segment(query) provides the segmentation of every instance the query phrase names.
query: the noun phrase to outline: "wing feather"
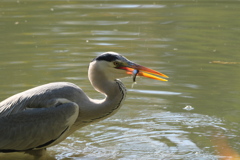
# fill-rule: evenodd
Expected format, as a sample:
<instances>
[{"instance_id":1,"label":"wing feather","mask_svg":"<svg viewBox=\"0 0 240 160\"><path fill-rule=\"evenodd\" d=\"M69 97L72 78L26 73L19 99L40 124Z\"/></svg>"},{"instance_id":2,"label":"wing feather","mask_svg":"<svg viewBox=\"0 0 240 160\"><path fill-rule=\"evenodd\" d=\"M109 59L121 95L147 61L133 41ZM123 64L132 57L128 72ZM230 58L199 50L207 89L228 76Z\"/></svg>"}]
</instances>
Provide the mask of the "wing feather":
<instances>
[{"instance_id":1,"label":"wing feather","mask_svg":"<svg viewBox=\"0 0 240 160\"><path fill-rule=\"evenodd\" d=\"M5 151L17 151L30 150L30 149L46 147L55 141L66 137L66 133L73 124L77 118L79 113L79 108L77 104L73 102L67 101L64 103L58 103L54 106L45 108L35 108L26 110L0 118L0 151L4 152Z\"/></svg>"},{"instance_id":2,"label":"wing feather","mask_svg":"<svg viewBox=\"0 0 240 160\"><path fill-rule=\"evenodd\" d=\"M56 99L63 98L67 99L74 102L79 101L86 101L89 99L88 98L85 94L79 87L74 84L66 82L54 82L56 83L51 83L36 87L25 91L14 95L8 98L1 102L0 103L0 117L2 117L20 112L26 109L33 108L46 108L52 106L56 101Z\"/></svg>"}]
</instances>

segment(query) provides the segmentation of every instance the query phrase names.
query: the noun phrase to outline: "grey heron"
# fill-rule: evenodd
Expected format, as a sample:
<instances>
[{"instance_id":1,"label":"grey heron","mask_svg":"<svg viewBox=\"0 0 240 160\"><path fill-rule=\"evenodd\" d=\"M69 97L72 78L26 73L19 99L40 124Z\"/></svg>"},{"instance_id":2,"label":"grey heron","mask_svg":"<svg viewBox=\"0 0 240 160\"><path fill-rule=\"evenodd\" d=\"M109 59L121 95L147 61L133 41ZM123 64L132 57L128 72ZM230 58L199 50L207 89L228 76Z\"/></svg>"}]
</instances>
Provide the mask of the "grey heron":
<instances>
[{"instance_id":1,"label":"grey heron","mask_svg":"<svg viewBox=\"0 0 240 160\"><path fill-rule=\"evenodd\" d=\"M117 53L113 52L106 52L93 59L90 63L88 71L88 77L95 90L105 95L104 100L98 100L88 97L77 85L67 82L56 82L43 85L30 89L14 95L0 102L0 152L24 152L39 157L43 156L45 154L46 148L57 144L65 139L76 130L91 123L100 121L112 115L117 112L125 98L126 90L123 84L118 78L122 78L134 74L134 82L137 75L163 81L168 81L160 77L169 77L161 73L146 67L137 64L131 61Z\"/></svg>"}]
</instances>

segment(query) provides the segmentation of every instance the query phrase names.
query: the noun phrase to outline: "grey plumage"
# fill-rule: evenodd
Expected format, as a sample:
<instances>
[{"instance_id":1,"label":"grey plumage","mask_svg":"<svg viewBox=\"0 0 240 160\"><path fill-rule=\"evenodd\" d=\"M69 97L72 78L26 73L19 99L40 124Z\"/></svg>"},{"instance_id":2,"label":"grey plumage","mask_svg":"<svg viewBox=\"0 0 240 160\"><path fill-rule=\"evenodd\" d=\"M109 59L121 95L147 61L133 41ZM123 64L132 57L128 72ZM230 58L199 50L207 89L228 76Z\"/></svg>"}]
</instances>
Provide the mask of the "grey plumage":
<instances>
[{"instance_id":1,"label":"grey plumage","mask_svg":"<svg viewBox=\"0 0 240 160\"><path fill-rule=\"evenodd\" d=\"M61 83L52 83L34 88L18 94L11 97L0 103L1 114L0 115L0 151L6 152L11 151L21 151L38 148L42 148L46 144L54 141L62 136L76 120L78 115L79 109L77 103L73 100L75 96L80 95L81 89L73 84L72 83Z\"/></svg>"}]
</instances>

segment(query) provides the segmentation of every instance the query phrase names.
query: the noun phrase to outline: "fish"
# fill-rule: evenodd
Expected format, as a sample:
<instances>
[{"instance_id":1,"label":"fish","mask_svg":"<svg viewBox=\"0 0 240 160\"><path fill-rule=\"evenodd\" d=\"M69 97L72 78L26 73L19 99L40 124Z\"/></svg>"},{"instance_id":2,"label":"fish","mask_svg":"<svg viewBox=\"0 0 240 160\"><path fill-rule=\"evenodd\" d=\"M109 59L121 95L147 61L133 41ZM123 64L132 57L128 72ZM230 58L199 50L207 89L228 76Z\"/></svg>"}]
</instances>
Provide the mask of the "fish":
<instances>
[{"instance_id":1,"label":"fish","mask_svg":"<svg viewBox=\"0 0 240 160\"><path fill-rule=\"evenodd\" d=\"M132 87L133 88L136 83L136 79L137 75L139 72L139 70L136 70L136 69L132 71L133 78L133 82Z\"/></svg>"},{"instance_id":2,"label":"fish","mask_svg":"<svg viewBox=\"0 0 240 160\"><path fill-rule=\"evenodd\" d=\"M139 70L135 70L137 69L133 70L132 74L133 76L133 81L135 84L137 75L139 72Z\"/></svg>"}]
</instances>

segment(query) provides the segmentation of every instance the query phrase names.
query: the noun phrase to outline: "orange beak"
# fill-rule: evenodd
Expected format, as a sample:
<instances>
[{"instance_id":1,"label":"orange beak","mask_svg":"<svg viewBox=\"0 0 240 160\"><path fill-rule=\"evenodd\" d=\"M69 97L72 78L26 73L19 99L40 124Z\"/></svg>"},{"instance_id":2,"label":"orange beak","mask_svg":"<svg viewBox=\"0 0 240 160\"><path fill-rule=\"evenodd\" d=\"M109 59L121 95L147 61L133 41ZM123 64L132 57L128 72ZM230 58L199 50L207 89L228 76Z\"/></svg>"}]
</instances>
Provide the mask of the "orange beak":
<instances>
[{"instance_id":1,"label":"orange beak","mask_svg":"<svg viewBox=\"0 0 240 160\"><path fill-rule=\"evenodd\" d=\"M128 71L125 73L130 74L132 74L134 76L134 80L137 75L140 76L141 76L157 80L164 81L168 81L168 80L161 78L162 77L168 78L168 76L155 70L149 68L133 63L131 63L128 67L124 66L120 67L118 67L118 69L122 69ZM158 76L162 76L160 77Z\"/></svg>"}]
</instances>

